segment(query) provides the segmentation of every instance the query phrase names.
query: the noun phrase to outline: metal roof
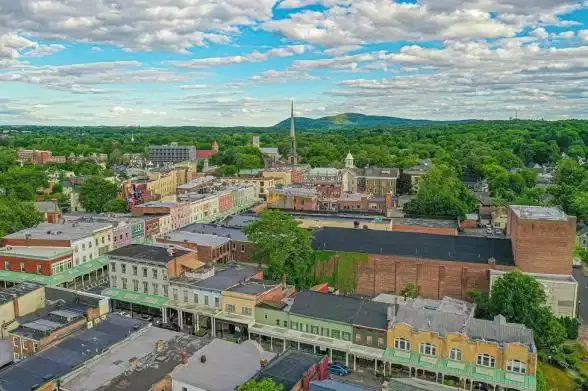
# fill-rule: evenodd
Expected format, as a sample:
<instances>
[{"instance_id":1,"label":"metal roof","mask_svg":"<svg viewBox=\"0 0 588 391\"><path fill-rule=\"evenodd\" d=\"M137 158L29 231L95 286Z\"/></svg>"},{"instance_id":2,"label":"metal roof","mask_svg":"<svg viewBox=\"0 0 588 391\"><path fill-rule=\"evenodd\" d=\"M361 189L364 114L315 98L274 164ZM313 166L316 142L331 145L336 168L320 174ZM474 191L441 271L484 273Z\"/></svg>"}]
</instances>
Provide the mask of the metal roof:
<instances>
[{"instance_id":1,"label":"metal roof","mask_svg":"<svg viewBox=\"0 0 588 391\"><path fill-rule=\"evenodd\" d=\"M73 241L88 237L95 233L112 227L112 224L108 223L94 222L90 223L84 222L77 222L69 224L63 224L41 223L35 227L22 230L5 236L4 239L26 239L28 238L34 240L68 240Z\"/></svg>"},{"instance_id":2,"label":"metal roof","mask_svg":"<svg viewBox=\"0 0 588 391\"><path fill-rule=\"evenodd\" d=\"M107 288L101 292L102 295L117 300L134 304L143 305L149 307L161 309L161 308L169 299L163 296L152 295L131 291L115 288Z\"/></svg>"}]
</instances>

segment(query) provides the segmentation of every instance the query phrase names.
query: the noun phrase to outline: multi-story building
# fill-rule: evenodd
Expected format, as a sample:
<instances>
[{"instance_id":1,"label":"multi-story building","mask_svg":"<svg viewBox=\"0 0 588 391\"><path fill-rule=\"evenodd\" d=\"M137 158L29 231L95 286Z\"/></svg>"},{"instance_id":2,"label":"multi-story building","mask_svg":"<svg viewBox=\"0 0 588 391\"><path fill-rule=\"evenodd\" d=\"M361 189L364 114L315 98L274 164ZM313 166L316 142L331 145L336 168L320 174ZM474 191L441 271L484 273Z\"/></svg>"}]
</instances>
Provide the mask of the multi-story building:
<instances>
[{"instance_id":1,"label":"multi-story building","mask_svg":"<svg viewBox=\"0 0 588 391\"><path fill-rule=\"evenodd\" d=\"M176 194L181 195L179 194L192 193L197 192L203 189L205 189L213 185L217 181L216 177L210 176L204 176L192 180L184 184L179 185L176 189Z\"/></svg>"},{"instance_id":2,"label":"multi-story building","mask_svg":"<svg viewBox=\"0 0 588 391\"><path fill-rule=\"evenodd\" d=\"M316 167L304 173L302 182L307 185L328 184L341 184L342 180L342 172L340 169L332 168L326 168Z\"/></svg>"},{"instance_id":3,"label":"multi-story building","mask_svg":"<svg viewBox=\"0 0 588 391\"><path fill-rule=\"evenodd\" d=\"M307 211L316 211L319 207L318 198L319 200L319 194L314 188L292 187L287 187L285 188L273 188L269 190L267 202L270 208Z\"/></svg>"},{"instance_id":4,"label":"multi-story building","mask_svg":"<svg viewBox=\"0 0 588 391\"><path fill-rule=\"evenodd\" d=\"M403 169L402 172L403 175L407 175L410 179L411 185L411 193L417 193L419 189L419 182L423 179L425 175L427 175L432 168L432 163L430 159L422 159L417 165L406 169Z\"/></svg>"},{"instance_id":5,"label":"multi-story building","mask_svg":"<svg viewBox=\"0 0 588 391\"><path fill-rule=\"evenodd\" d=\"M219 262L224 263L229 261L231 257L231 241L229 238L213 235L189 232L187 231L172 231L156 239L158 243L175 245L190 249L197 251L199 261L209 263L215 263Z\"/></svg>"},{"instance_id":6,"label":"multi-story building","mask_svg":"<svg viewBox=\"0 0 588 391\"><path fill-rule=\"evenodd\" d=\"M113 242L113 247L118 248L123 247L131 243L132 239L131 232L131 227L128 221L128 215L116 214L104 214L82 213L66 213L63 218L64 223L84 222L86 223L99 222L112 224Z\"/></svg>"},{"instance_id":7,"label":"multi-story building","mask_svg":"<svg viewBox=\"0 0 588 391\"><path fill-rule=\"evenodd\" d=\"M17 151L18 159L24 162L29 162L36 165L41 165L53 163L66 163L66 156L53 156L51 151L37 150L30 150L18 149Z\"/></svg>"},{"instance_id":8,"label":"multi-story building","mask_svg":"<svg viewBox=\"0 0 588 391\"><path fill-rule=\"evenodd\" d=\"M112 224L108 223L96 222L89 223L83 222L74 222L69 224L56 224L42 223L35 227L22 230L4 237L3 242L4 246L33 247L67 247L73 249L73 256L74 266L78 265L103 255L114 248Z\"/></svg>"},{"instance_id":9,"label":"multi-story building","mask_svg":"<svg viewBox=\"0 0 588 391\"><path fill-rule=\"evenodd\" d=\"M443 379L451 377L459 382L464 382L463 389L480 383L505 389L534 390L536 380L537 354L532 331L523 325L507 323L504 317L498 315L492 321L473 318L474 310L473 305L453 300L444 300L440 302L418 299L411 299L404 305L399 305L397 311L391 310L391 316L387 339L385 361L408 368L410 374L418 375L418 371L435 373Z\"/></svg>"},{"instance_id":10,"label":"multi-story building","mask_svg":"<svg viewBox=\"0 0 588 391\"><path fill-rule=\"evenodd\" d=\"M276 183L274 178L267 178L245 177L233 177L229 178L222 178L222 181L225 182L235 184L246 184L254 187L255 191L256 197L265 202L268 198L268 193L270 189L275 187Z\"/></svg>"},{"instance_id":11,"label":"multi-story building","mask_svg":"<svg viewBox=\"0 0 588 391\"><path fill-rule=\"evenodd\" d=\"M43 201L35 202L36 207L43 216L43 221L49 223L59 223L62 215L61 208L56 200L51 200L49 201Z\"/></svg>"},{"instance_id":12,"label":"multi-story building","mask_svg":"<svg viewBox=\"0 0 588 391\"><path fill-rule=\"evenodd\" d=\"M107 254L110 261L109 269L110 287L130 291L138 292L143 294L169 296L169 279L182 276L199 268L203 264L198 261L196 252L164 247L132 244L123 248L116 249Z\"/></svg>"},{"instance_id":13,"label":"multi-story building","mask_svg":"<svg viewBox=\"0 0 588 391\"><path fill-rule=\"evenodd\" d=\"M239 228L232 228L225 226L227 223L223 221L223 225L203 224L196 223L182 228L182 231L195 234L205 235L205 237L213 236L229 240L230 246L230 250L228 256L228 261L245 262L251 262L255 249L254 243L250 242L245 234ZM206 254L215 254L214 249L210 246L205 246L205 243L201 241L196 241L199 254L199 259L205 262L210 261L211 257ZM221 258L225 256L223 252Z\"/></svg>"},{"instance_id":14,"label":"multi-story building","mask_svg":"<svg viewBox=\"0 0 588 391\"><path fill-rule=\"evenodd\" d=\"M15 272L32 273L50 276L70 269L74 266L73 255L73 251L71 248L59 247L25 247L7 246L0 249L0 266L3 270L7 270Z\"/></svg>"},{"instance_id":15,"label":"multi-story building","mask_svg":"<svg viewBox=\"0 0 588 391\"><path fill-rule=\"evenodd\" d=\"M185 161L195 161L197 157L197 152L195 146L184 146L173 143L169 145L149 146L149 160L156 165L162 165L168 163L177 163Z\"/></svg>"},{"instance_id":16,"label":"multi-story building","mask_svg":"<svg viewBox=\"0 0 588 391\"><path fill-rule=\"evenodd\" d=\"M44 307L45 303L45 289L39 284L32 282L24 282L0 291L0 338L7 338L7 333L18 326L17 318L25 316L35 312Z\"/></svg>"},{"instance_id":17,"label":"multi-story building","mask_svg":"<svg viewBox=\"0 0 588 391\"><path fill-rule=\"evenodd\" d=\"M159 233L164 233L178 229L191 223L191 217L192 211L190 203L180 202L169 202L153 201L138 205L137 205L132 208L132 215L137 216L154 215L165 216L169 215L170 223L168 228L167 221L160 221L159 228Z\"/></svg>"}]
</instances>

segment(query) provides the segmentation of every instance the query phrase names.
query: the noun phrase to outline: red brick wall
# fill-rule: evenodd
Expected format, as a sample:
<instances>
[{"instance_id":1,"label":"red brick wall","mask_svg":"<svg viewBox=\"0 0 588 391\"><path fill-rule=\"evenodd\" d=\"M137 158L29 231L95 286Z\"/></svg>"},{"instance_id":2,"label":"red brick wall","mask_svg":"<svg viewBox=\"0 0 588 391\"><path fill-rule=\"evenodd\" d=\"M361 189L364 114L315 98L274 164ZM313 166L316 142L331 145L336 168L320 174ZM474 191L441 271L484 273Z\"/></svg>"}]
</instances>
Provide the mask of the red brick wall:
<instances>
[{"instance_id":1,"label":"red brick wall","mask_svg":"<svg viewBox=\"0 0 588 391\"><path fill-rule=\"evenodd\" d=\"M253 255L255 251L255 246L253 243L245 241L232 241L231 246L231 258L238 262L253 262ZM244 245L244 252L241 251L242 245ZM234 244L234 249L233 247Z\"/></svg>"},{"instance_id":2,"label":"red brick wall","mask_svg":"<svg viewBox=\"0 0 588 391\"><path fill-rule=\"evenodd\" d=\"M332 198L338 198L340 197L342 193L342 189L341 185L335 184L316 184L315 188L322 196Z\"/></svg>"},{"instance_id":3,"label":"red brick wall","mask_svg":"<svg viewBox=\"0 0 588 391\"><path fill-rule=\"evenodd\" d=\"M145 221L145 237L149 238L155 235L159 234L159 221L156 217L155 219L149 221Z\"/></svg>"},{"instance_id":4,"label":"red brick wall","mask_svg":"<svg viewBox=\"0 0 588 391\"><path fill-rule=\"evenodd\" d=\"M412 225L392 224L392 231L399 232L410 232L425 233L443 235L450 235L457 236L457 228L445 227L432 227Z\"/></svg>"},{"instance_id":5,"label":"red brick wall","mask_svg":"<svg viewBox=\"0 0 588 391\"><path fill-rule=\"evenodd\" d=\"M200 245L196 243L186 242L178 242L163 238L157 238L157 242L160 243L174 244L175 245L187 248L197 251L197 257L199 261L207 263L214 262L224 262L230 260L231 248L231 244L230 242L223 246L219 247L213 247Z\"/></svg>"},{"instance_id":6,"label":"red brick wall","mask_svg":"<svg viewBox=\"0 0 588 391\"><path fill-rule=\"evenodd\" d=\"M9 261L10 271L21 272L21 263L25 263L25 273L37 273L37 265L41 265L41 274L48 276L52 275L51 274L51 265L62 260L71 259L73 255L69 254L71 255L62 256L54 259L50 261L43 261L39 260L16 257L9 256L5 255L0 255L0 268L5 270L5 261Z\"/></svg>"},{"instance_id":7,"label":"red brick wall","mask_svg":"<svg viewBox=\"0 0 588 391\"><path fill-rule=\"evenodd\" d=\"M147 207L141 206L140 205L132 208L131 211L134 216L153 215L163 215L170 214L170 208L166 207Z\"/></svg>"},{"instance_id":8,"label":"red brick wall","mask_svg":"<svg viewBox=\"0 0 588 391\"><path fill-rule=\"evenodd\" d=\"M492 266L485 264L467 263L410 258L394 256L370 255L366 264L356 264L356 288L355 293L360 295L375 296L381 293L399 293L407 284L412 283L418 287L422 296L429 298L439 299L445 296L451 296L457 298L465 298L469 289L478 289L486 292L489 288L489 270ZM509 270L513 268L496 266L495 268L501 270Z\"/></svg>"},{"instance_id":9,"label":"red brick wall","mask_svg":"<svg viewBox=\"0 0 588 391\"><path fill-rule=\"evenodd\" d=\"M228 193L223 195L219 197L219 212L223 212L228 210L232 208L233 206L232 194Z\"/></svg>"},{"instance_id":10,"label":"red brick wall","mask_svg":"<svg viewBox=\"0 0 588 391\"><path fill-rule=\"evenodd\" d=\"M48 247L70 247L70 240L55 240L33 239L21 239L3 238L2 242L4 246L26 246L37 247L41 246Z\"/></svg>"},{"instance_id":11,"label":"red brick wall","mask_svg":"<svg viewBox=\"0 0 588 391\"><path fill-rule=\"evenodd\" d=\"M291 182L294 184L298 184L302 183L303 179L303 171L301 170L292 170L291 173Z\"/></svg>"},{"instance_id":12,"label":"red brick wall","mask_svg":"<svg viewBox=\"0 0 588 391\"><path fill-rule=\"evenodd\" d=\"M461 228L477 228L477 221L475 220L465 220L460 223Z\"/></svg>"},{"instance_id":13,"label":"red brick wall","mask_svg":"<svg viewBox=\"0 0 588 391\"><path fill-rule=\"evenodd\" d=\"M575 246L575 229L576 221L575 217L571 217L566 221L526 220L519 219L516 214L509 210L507 230L511 238L516 265L523 272L570 275L572 271L572 263Z\"/></svg>"}]
</instances>

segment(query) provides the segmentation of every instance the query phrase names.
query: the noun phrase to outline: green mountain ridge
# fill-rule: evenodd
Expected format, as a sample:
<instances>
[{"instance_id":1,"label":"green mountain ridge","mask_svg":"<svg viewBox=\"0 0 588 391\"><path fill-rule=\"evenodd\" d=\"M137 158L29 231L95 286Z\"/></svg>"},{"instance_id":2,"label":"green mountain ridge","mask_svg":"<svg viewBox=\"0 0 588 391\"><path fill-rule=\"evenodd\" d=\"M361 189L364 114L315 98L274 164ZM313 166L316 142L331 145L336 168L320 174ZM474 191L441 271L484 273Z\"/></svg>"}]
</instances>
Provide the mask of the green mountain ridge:
<instances>
[{"instance_id":1,"label":"green mountain ridge","mask_svg":"<svg viewBox=\"0 0 588 391\"><path fill-rule=\"evenodd\" d=\"M384 116L368 115L357 113L345 113L332 116L328 116L315 119L306 117L295 117L296 130L326 130L339 129L362 128L385 126L414 126L432 124L453 124L458 123L473 122L474 120L441 121L418 119L412 119ZM281 129L287 129L291 126L289 118L278 123L273 127Z\"/></svg>"}]
</instances>

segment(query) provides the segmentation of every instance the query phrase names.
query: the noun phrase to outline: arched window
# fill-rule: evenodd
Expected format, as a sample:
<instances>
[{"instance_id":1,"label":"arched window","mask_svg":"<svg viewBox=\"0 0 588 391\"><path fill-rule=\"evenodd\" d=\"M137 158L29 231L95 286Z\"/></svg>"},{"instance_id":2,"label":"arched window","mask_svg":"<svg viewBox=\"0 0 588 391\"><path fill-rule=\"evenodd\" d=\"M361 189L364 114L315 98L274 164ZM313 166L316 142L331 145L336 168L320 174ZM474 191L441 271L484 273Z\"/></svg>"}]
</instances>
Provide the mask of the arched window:
<instances>
[{"instance_id":1,"label":"arched window","mask_svg":"<svg viewBox=\"0 0 588 391\"><path fill-rule=\"evenodd\" d=\"M489 367L495 367L496 360L495 357L488 354L479 354L477 357L477 365L479 365Z\"/></svg>"},{"instance_id":2,"label":"arched window","mask_svg":"<svg viewBox=\"0 0 588 391\"><path fill-rule=\"evenodd\" d=\"M420 353L426 355L432 356L436 356L436 346L429 343L421 343L420 346Z\"/></svg>"},{"instance_id":3,"label":"arched window","mask_svg":"<svg viewBox=\"0 0 588 391\"><path fill-rule=\"evenodd\" d=\"M527 371L527 364L518 360L511 360L507 362L507 371L525 374Z\"/></svg>"},{"instance_id":4,"label":"arched window","mask_svg":"<svg viewBox=\"0 0 588 391\"><path fill-rule=\"evenodd\" d=\"M395 340L395 348L401 350L409 351L410 349L410 345L409 341L403 338L398 338L396 339Z\"/></svg>"},{"instance_id":5,"label":"arched window","mask_svg":"<svg viewBox=\"0 0 588 391\"><path fill-rule=\"evenodd\" d=\"M460 349L454 348L452 349L451 349L449 357L450 360L461 361L462 359L462 352Z\"/></svg>"}]
</instances>

